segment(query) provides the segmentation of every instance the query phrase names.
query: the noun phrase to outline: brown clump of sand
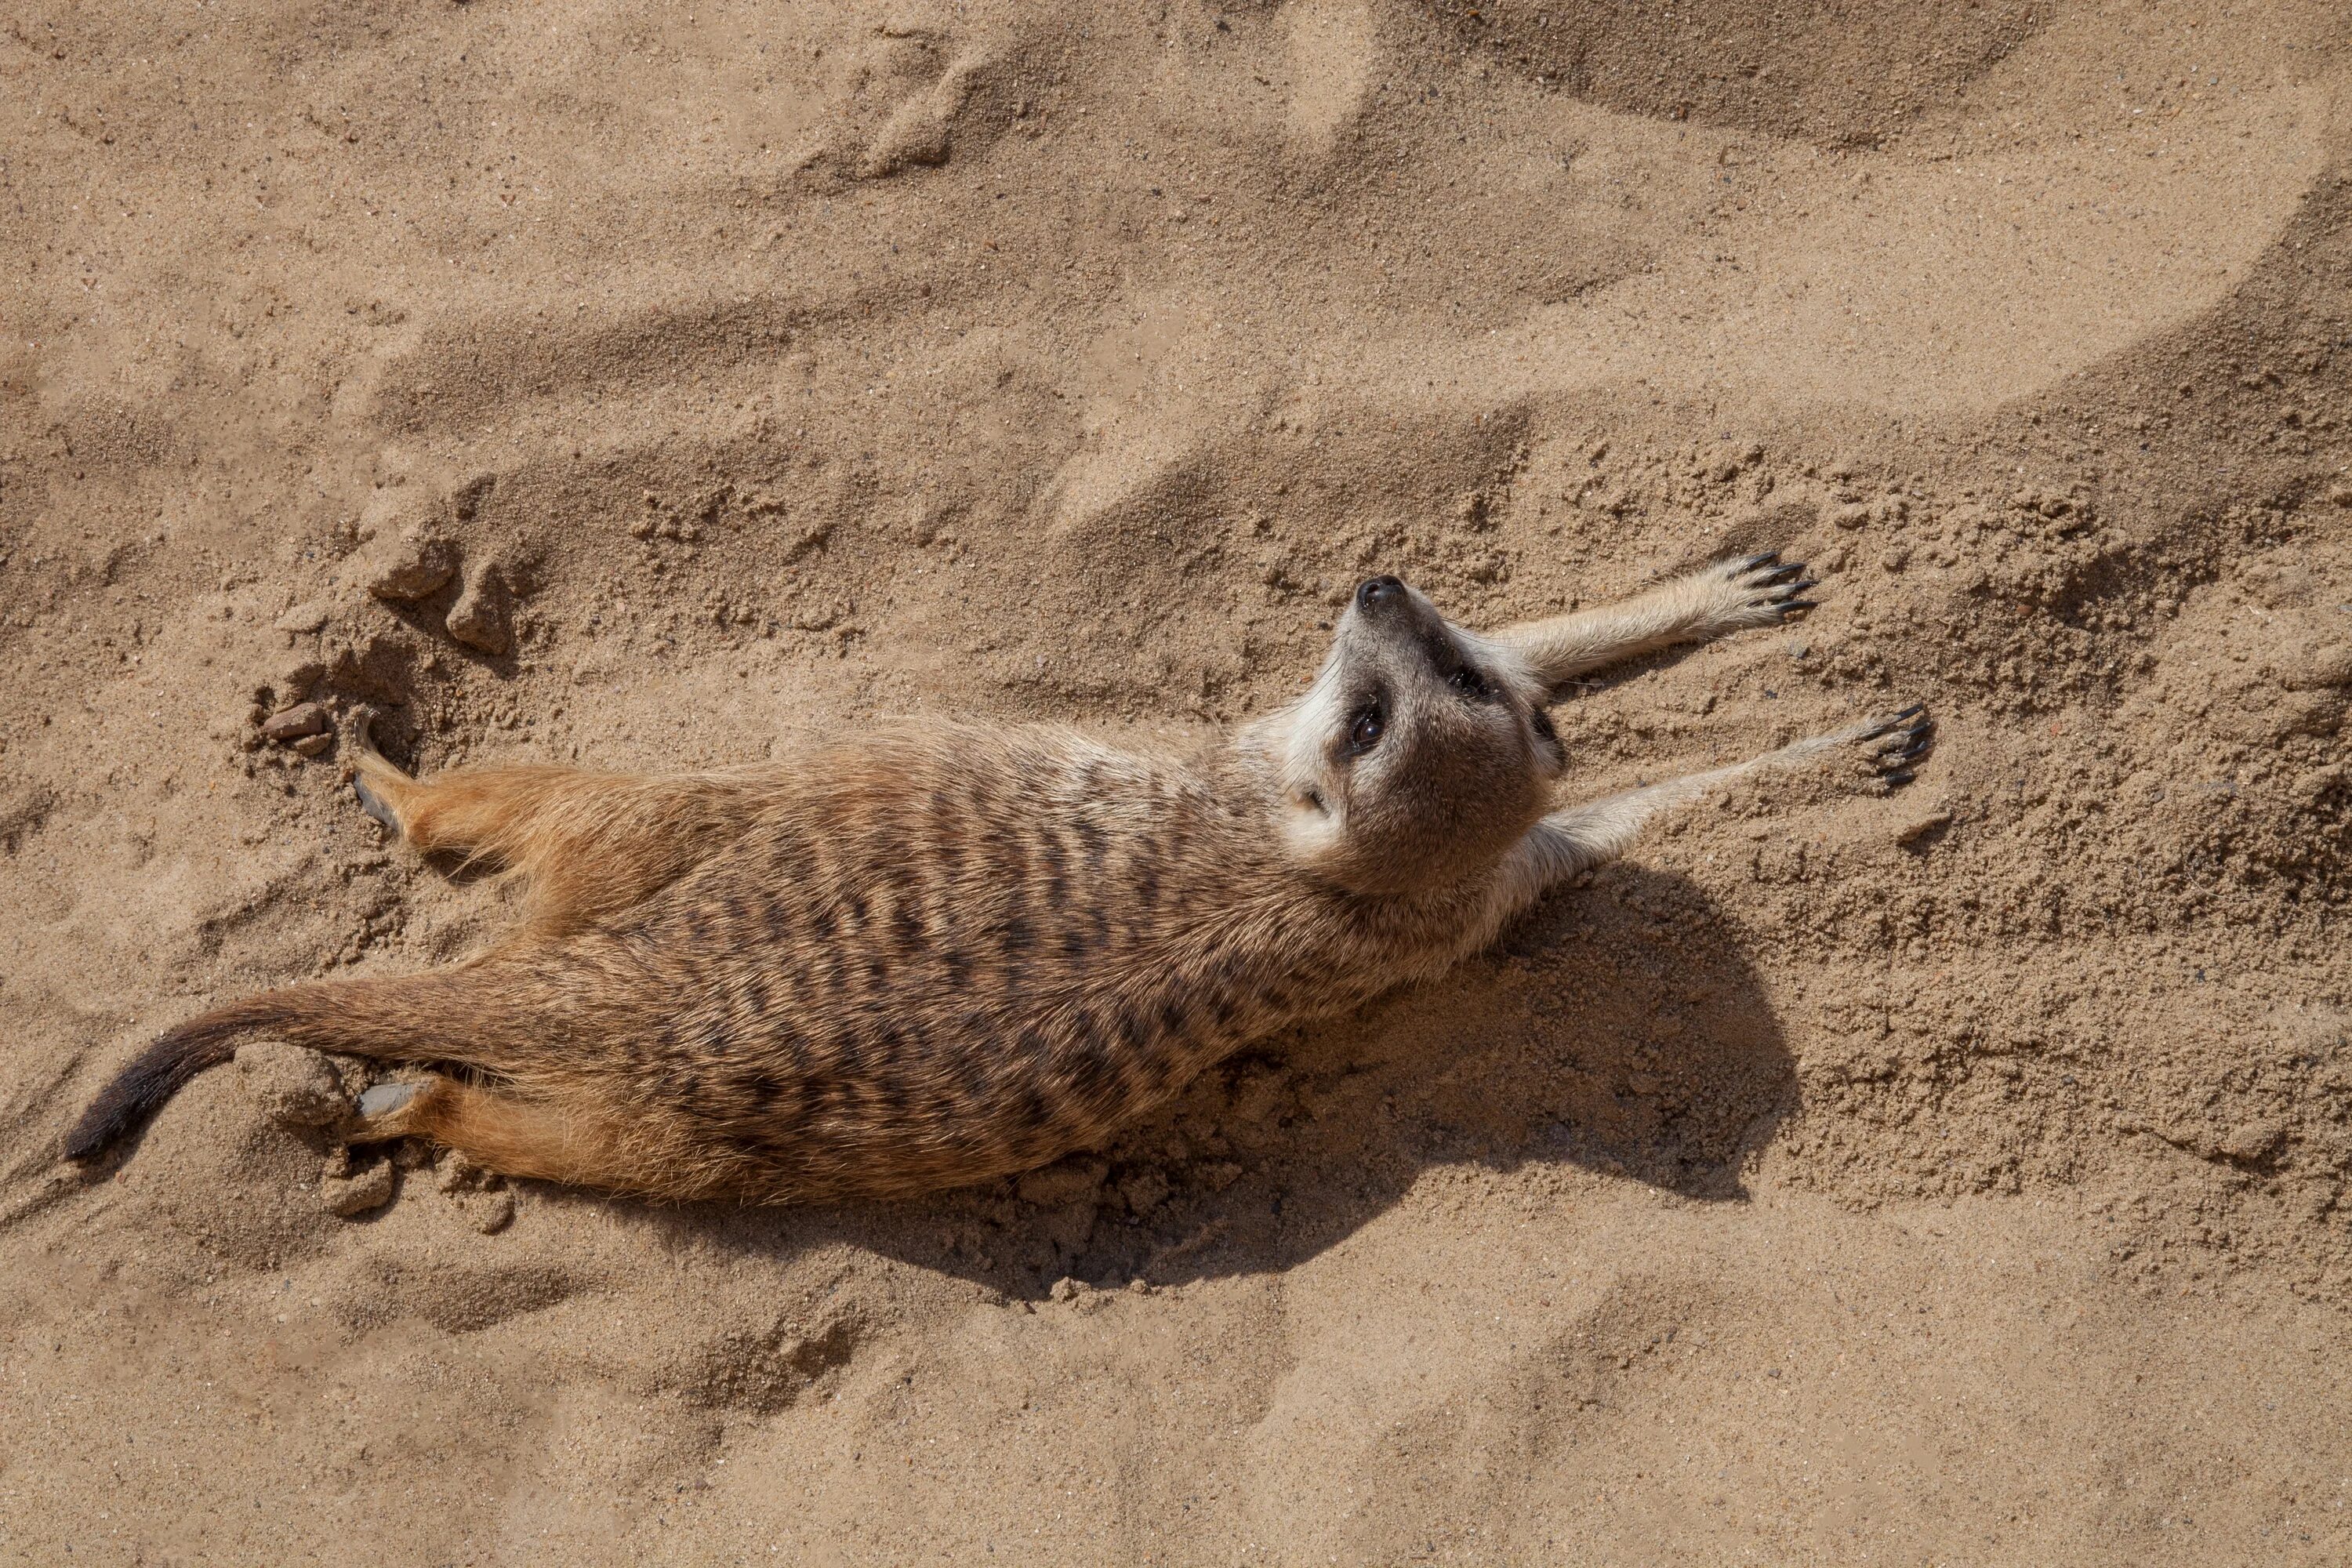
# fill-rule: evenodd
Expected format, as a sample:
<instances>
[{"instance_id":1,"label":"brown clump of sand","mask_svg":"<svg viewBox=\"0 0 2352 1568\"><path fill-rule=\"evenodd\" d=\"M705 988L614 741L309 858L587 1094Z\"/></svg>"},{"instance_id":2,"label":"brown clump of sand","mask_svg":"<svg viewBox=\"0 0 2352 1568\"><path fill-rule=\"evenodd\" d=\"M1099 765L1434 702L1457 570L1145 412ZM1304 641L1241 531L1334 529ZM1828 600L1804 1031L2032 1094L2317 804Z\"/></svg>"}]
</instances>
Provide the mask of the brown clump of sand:
<instances>
[{"instance_id":1,"label":"brown clump of sand","mask_svg":"<svg viewBox=\"0 0 2352 1568\"><path fill-rule=\"evenodd\" d=\"M2213 5L1109 5L97 6L47 0L0 38L0 1555L16 1562L1748 1561L2342 1561L2352 1554L2345 709L2352 671L2352 210L2342 7L2319 0ZM140 1041L206 1001L331 969L409 969L461 953L497 921L496 896L389 856L288 707L374 702L414 760L719 763L886 711L1044 716L1144 731L1224 723L1285 699L1355 576L1394 569L1472 621L1593 600L1709 553L1770 543L1828 568L1819 613L1611 681L1560 711L1580 791L1735 754L1899 698L1935 705L1942 749L1900 797L1775 783L1670 827L1448 981L1237 1061L1110 1150L1004 1186L872 1210L664 1210L331 1156L316 1064L258 1048L182 1094L119 1172L89 1184L53 1157L68 1118Z\"/></svg>"}]
</instances>

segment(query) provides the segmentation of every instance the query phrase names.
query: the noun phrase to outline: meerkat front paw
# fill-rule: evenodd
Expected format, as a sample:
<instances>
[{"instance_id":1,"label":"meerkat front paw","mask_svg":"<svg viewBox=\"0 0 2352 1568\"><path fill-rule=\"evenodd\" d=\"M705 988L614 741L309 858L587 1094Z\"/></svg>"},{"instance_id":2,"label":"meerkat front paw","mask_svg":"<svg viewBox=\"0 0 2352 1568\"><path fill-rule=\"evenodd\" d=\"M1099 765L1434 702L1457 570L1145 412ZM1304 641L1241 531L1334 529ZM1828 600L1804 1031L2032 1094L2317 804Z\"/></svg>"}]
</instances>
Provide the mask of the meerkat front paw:
<instances>
[{"instance_id":1,"label":"meerkat front paw","mask_svg":"<svg viewBox=\"0 0 2352 1568\"><path fill-rule=\"evenodd\" d=\"M1776 551L1718 562L1697 575L1710 591L1707 630L1713 634L1779 625L1801 616L1817 603L1801 595L1819 584L1808 575L1805 563L1784 563Z\"/></svg>"},{"instance_id":2,"label":"meerkat front paw","mask_svg":"<svg viewBox=\"0 0 2352 1568\"><path fill-rule=\"evenodd\" d=\"M1870 727L1858 736L1867 765L1890 792L1912 781L1916 775L1915 764L1927 754L1934 743L1935 722L1921 705L1915 705Z\"/></svg>"}]
</instances>

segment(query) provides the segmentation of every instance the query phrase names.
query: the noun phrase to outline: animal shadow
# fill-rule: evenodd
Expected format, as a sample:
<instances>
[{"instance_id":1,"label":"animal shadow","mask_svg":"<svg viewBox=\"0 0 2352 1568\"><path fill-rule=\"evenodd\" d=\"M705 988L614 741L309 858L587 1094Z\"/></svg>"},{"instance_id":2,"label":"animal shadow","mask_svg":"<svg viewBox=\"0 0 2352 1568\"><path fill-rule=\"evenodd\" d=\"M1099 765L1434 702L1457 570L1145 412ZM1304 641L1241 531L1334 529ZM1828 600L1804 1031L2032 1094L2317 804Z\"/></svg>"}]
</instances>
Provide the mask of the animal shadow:
<instances>
[{"instance_id":1,"label":"animal shadow","mask_svg":"<svg viewBox=\"0 0 2352 1568\"><path fill-rule=\"evenodd\" d=\"M784 1252L843 1242L974 1280L1017 1299L1038 1300L1067 1279L1113 1289L1286 1269L1337 1244L1399 1202L1425 1172L1439 1166L1510 1173L1533 1166L1581 1167L1706 1200L1740 1198L1742 1165L1798 1102L1794 1065L1738 939L1696 885L1683 876L1619 864L1554 897L1513 926L1496 948L1437 982L1385 998L1344 1019L1279 1037L1205 1073L1179 1101L1105 1147L1015 1179L907 1203L772 1212L698 1205L667 1212L667 1222L728 1246Z\"/></svg>"}]
</instances>

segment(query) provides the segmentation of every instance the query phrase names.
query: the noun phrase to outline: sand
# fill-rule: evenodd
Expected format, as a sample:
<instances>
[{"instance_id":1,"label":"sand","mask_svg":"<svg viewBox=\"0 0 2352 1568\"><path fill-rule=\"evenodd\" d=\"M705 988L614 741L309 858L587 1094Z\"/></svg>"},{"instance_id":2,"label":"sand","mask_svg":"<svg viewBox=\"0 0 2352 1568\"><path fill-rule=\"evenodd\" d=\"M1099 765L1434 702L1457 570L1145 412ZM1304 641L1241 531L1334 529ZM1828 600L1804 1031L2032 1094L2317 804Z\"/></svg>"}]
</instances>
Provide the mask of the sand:
<instances>
[{"instance_id":1,"label":"sand","mask_svg":"<svg viewBox=\"0 0 2352 1568\"><path fill-rule=\"evenodd\" d=\"M7 1563L2339 1563L2352 1559L2352 1018L2345 710L2352 688L2352 25L2334 0L1227 5L29 3L0 35L0 1552ZM1721 552L1772 545L1825 569L1815 616L1612 676L1558 710L1580 795L1738 756L1895 702L1931 703L1943 740L1916 785L1890 799L1823 775L1748 786L1667 826L1447 980L1238 1058L1113 1146L1017 1183L869 1209L663 1208L472 1179L448 1161L345 1165L303 1109L347 1087L264 1045L196 1083L94 1181L55 1157L70 1117L152 1032L213 1001L315 973L404 972L464 953L499 928L500 889L413 864L353 806L333 743L263 737L282 709L374 703L404 761L719 764L889 713L1044 718L1172 743L1283 702L1357 576L1394 570L1475 624L1601 600ZM450 579L406 604L371 595L410 528L448 540Z\"/></svg>"}]
</instances>

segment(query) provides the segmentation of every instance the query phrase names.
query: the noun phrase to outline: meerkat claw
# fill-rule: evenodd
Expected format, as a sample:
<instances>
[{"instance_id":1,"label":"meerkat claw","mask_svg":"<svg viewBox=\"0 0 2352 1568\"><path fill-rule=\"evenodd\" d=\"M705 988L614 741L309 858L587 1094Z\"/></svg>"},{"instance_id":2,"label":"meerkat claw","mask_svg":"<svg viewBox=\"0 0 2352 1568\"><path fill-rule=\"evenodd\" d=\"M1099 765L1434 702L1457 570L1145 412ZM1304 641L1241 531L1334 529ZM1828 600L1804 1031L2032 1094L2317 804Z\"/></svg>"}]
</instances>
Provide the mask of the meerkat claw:
<instances>
[{"instance_id":1,"label":"meerkat claw","mask_svg":"<svg viewBox=\"0 0 2352 1568\"><path fill-rule=\"evenodd\" d=\"M1816 607L1818 602L1800 596L1821 584L1819 579L1808 576L1809 563L1784 562L1777 551L1745 558L1733 564L1728 578L1733 586L1749 595L1746 602L1748 612L1763 612L1776 621L1784 621Z\"/></svg>"},{"instance_id":2,"label":"meerkat claw","mask_svg":"<svg viewBox=\"0 0 2352 1568\"><path fill-rule=\"evenodd\" d=\"M425 1086L414 1082L392 1082L373 1085L360 1094L357 1104L360 1114L364 1120L373 1121L393 1114L405 1107Z\"/></svg>"},{"instance_id":3,"label":"meerkat claw","mask_svg":"<svg viewBox=\"0 0 2352 1568\"><path fill-rule=\"evenodd\" d=\"M397 838L404 837L399 818L390 803L367 781L371 767L389 769L373 740L373 727L380 713L373 705L362 703L350 711L344 724L347 754L354 760L348 774L355 795L362 810Z\"/></svg>"},{"instance_id":4,"label":"meerkat claw","mask_svg":"<svg viewBox=\"0 0 2352 1568\"><path fill-rule=\"evenodd\" d=\"M1934 743L1935 722L1921 705L1915 705L1869 729L1859 738L1868 746L1869 766L1890 791L1914 781L1916 770L1911 765L1927 754Z\"/></svg>"},{"instance_id":5,"label":"meerkat claw","mask_svg":"<svg viewBox=\"0 0 2352 1568\"><path fill-rule=\"evenodd\" d=\"M373 791L362 775L354 774L352 781L353 791L362 810L370 816L396 837L400 831L398 820L388 805Z\"/></svg>"}]
</instances>

